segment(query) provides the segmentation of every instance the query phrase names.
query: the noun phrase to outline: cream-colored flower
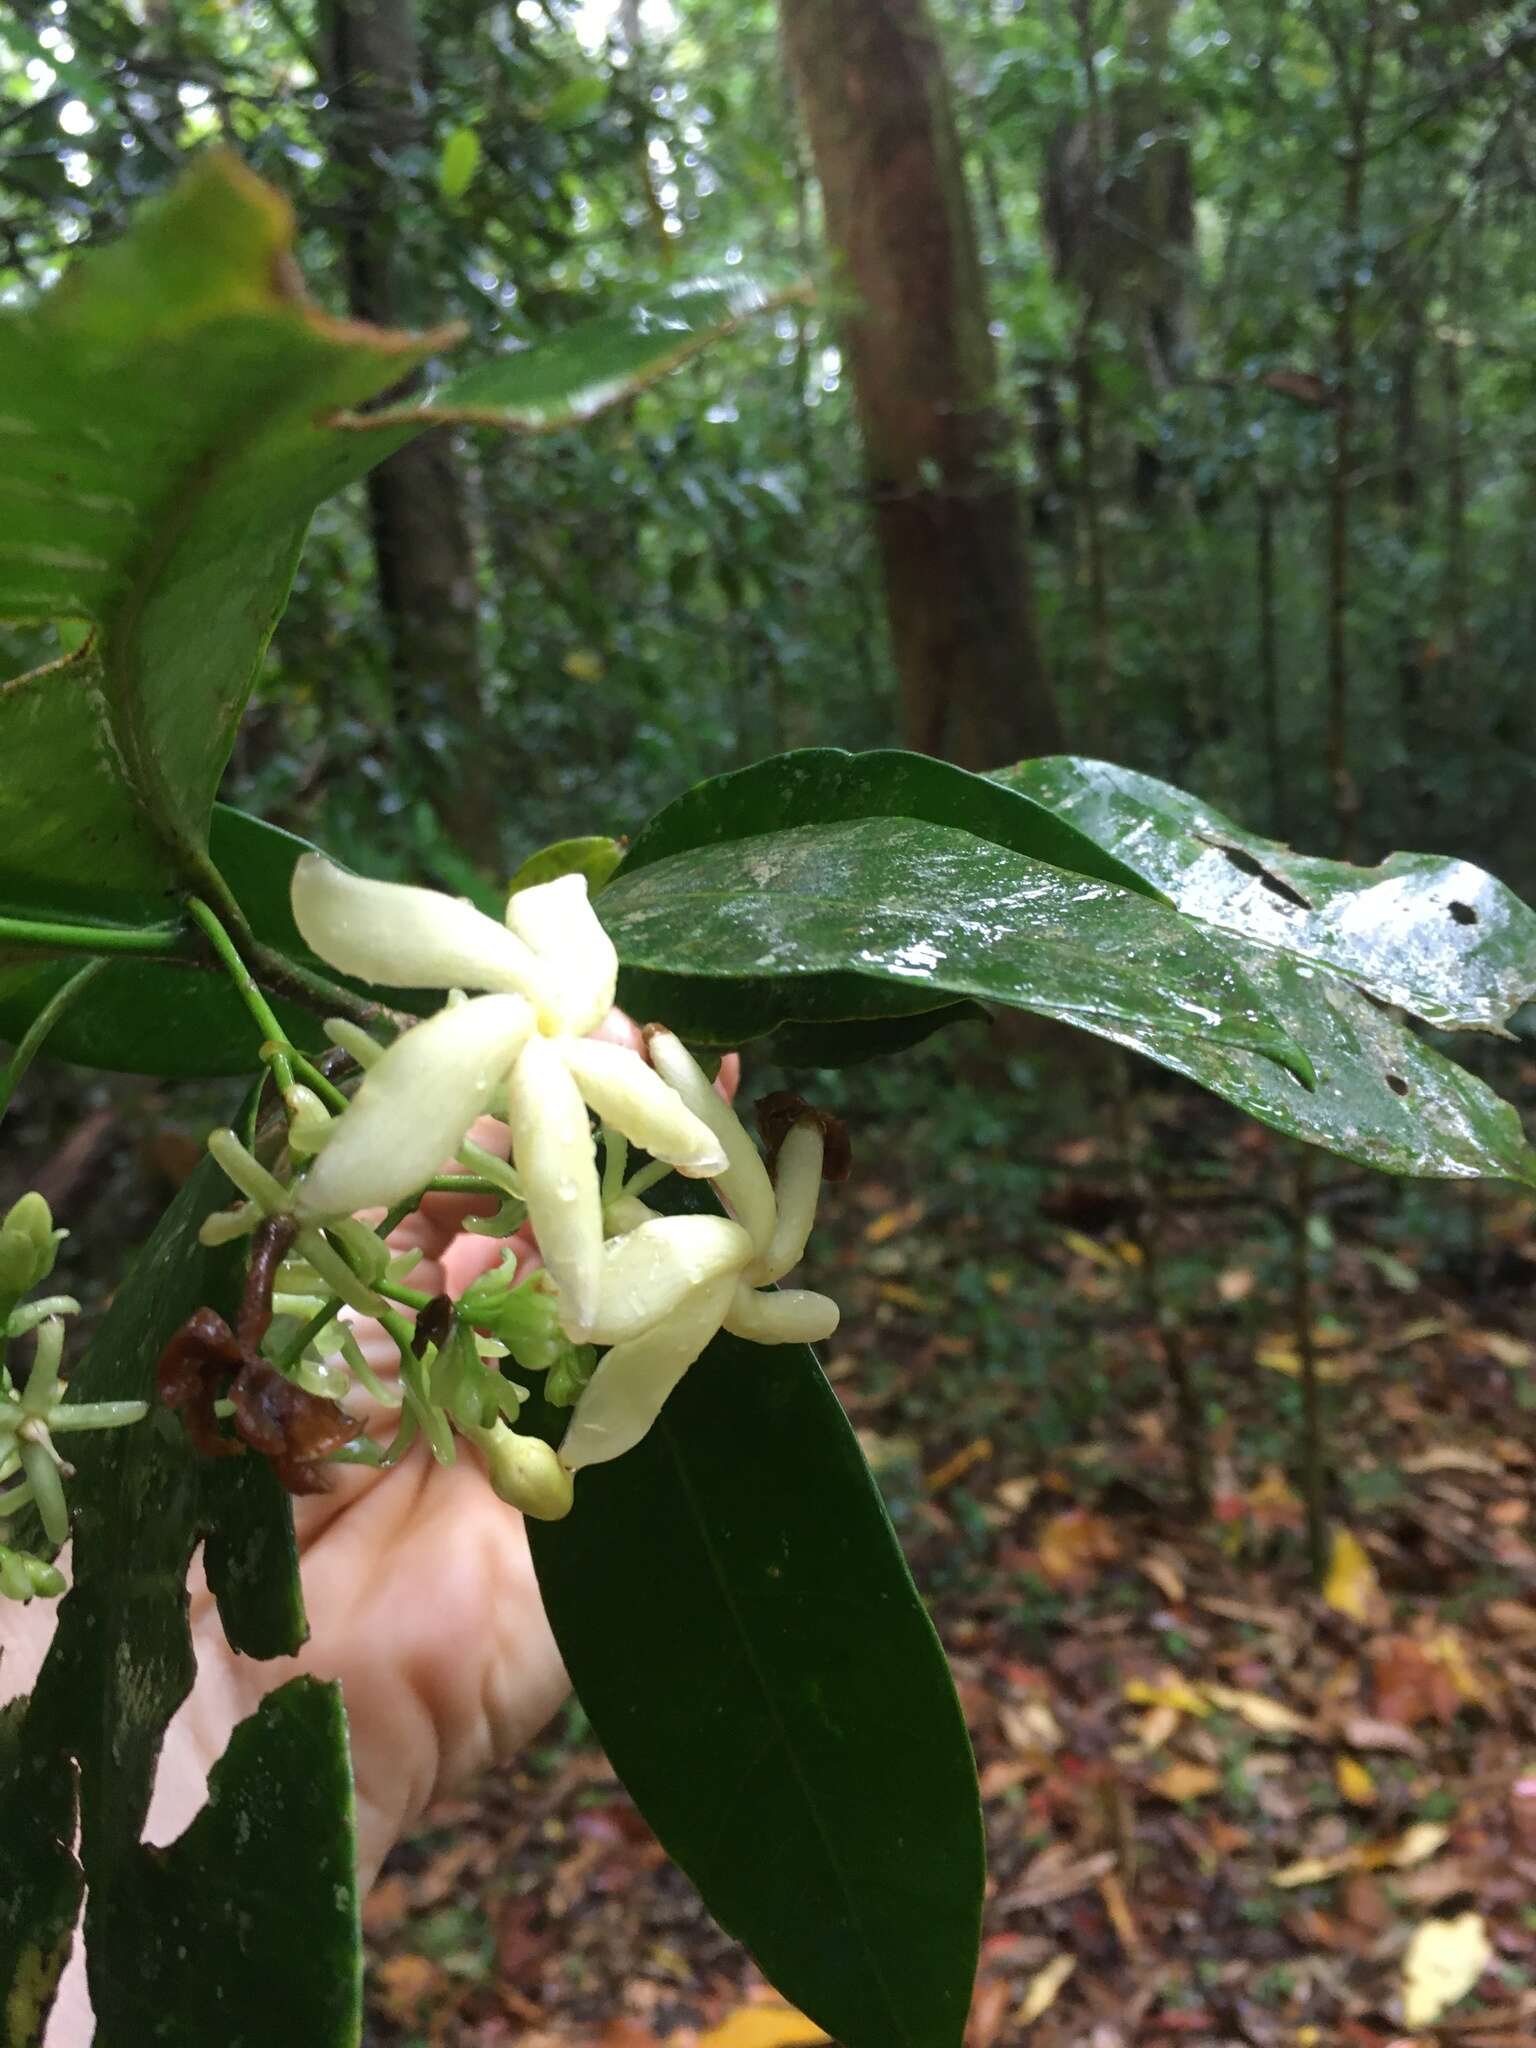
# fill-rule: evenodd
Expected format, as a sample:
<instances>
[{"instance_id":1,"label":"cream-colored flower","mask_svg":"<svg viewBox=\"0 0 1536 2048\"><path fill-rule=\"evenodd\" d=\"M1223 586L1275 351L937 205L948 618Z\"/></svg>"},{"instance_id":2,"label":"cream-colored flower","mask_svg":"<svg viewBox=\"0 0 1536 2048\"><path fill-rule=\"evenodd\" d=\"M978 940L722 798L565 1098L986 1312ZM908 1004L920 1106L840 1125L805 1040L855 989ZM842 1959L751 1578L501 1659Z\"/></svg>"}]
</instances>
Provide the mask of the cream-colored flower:
<instances>
[{"instance_id":1,"label":"cream-colored flower","mask_svg":"<svg viewBox=\"0 0 1536 2048\"><path fill-rule=\"evenodd\" d=\"M603 1246L598 1300L588 1333L594 1341L611 1345L579 1398L560 1448L561 1461L571 1472L620 1456L644 1438L682 1376L721 1331L761 1344L824 1341L838 1328L839 1311L829 1298L807 1290L776 1290L773 1285L799 1263L814 1219L825 1150L822 1129L813 1117L796 1124L785 1137L772 1181L748 1132L674 1035L653 1027L647 1034L655 1066L718 1136L729 1162L715 1182L736 1208L739 1221L707 1216L660 1217L631 1198L608 1212L621 1231Z\"/></svg>"},{"instance_id":2,"label":"cream-colored flower","mask_svg":"<svg viewBox=\"0 0 1536 2048\"><path fill-rule=\"evenodd\" d=\"M588 899L584 877L572 875L516 893L508 901L506 928L465 902L434 891L352 877L317 855L304 855L294 872L292 909L305 942L334 967L384 985L494 991L446 1009L407 1032L374 1063L300 1186L295 1212L310 1219L389 1204L424 1183L440 1161L458 1149L475 1117L498 1106L503 1087L513 1158L545 1263L560 1289L566 1328L583 1342L597 1310L603 1247L601 1194L588 1107L620 1135L690 1177L714 1174L732 1164L715 1126L632 1050L585 1039L612 1007L617 956Z\"/></svg>"}]
</instances>

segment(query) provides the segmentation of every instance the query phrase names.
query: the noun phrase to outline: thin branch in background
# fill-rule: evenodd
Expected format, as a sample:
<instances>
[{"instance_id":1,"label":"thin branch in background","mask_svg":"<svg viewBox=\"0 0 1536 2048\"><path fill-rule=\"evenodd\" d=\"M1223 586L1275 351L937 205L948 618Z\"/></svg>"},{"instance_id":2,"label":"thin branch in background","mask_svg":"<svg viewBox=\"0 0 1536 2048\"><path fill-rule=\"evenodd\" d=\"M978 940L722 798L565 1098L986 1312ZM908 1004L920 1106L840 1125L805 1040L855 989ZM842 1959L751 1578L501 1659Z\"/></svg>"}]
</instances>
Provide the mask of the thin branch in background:
<instances>
[{"instance_id":1,"label":"thin branch in background","mask_svg":"<svg viewBox=\"0 0 1536 2048\"><path fill-rule=\"evenodd\" d=\"M1327 1575L1330 1545L1328 1508L1329 1467L1314 1327L1311 1226L1315 1210L1315 1154L1309 1146L1298 1148L1291 1215L1291 1311L1293 1340L1298 1363L1301 1403L1300 1468L1310 1570L1320 1586Z\"/></svg>"},{"instance_id":2,"label":"thin branch in background","mask_svg":"<svg viewBox=\"0 0 1536 2048\"><path fill-rule=\"evenodd\" d=\"M1113 1103L1123 1173L1134 1204L1133 1241L1140 1256L1138 1269L1144 1310L1156 1329L1166 1375L1173 1394L1177 1438L1188 1510L1198 1520L1209 1518L1213 1503L1212 1452L1204 1405L1185 1346L1180 1318L1166 1298L1161 1255L1164 1234L1162 1184L1156 1166L1148 1167L1142 1133L1135 1112L1135 1089L1128 1056L1117 1048L1112 1064Z\"/></svg>"}]
</instances>

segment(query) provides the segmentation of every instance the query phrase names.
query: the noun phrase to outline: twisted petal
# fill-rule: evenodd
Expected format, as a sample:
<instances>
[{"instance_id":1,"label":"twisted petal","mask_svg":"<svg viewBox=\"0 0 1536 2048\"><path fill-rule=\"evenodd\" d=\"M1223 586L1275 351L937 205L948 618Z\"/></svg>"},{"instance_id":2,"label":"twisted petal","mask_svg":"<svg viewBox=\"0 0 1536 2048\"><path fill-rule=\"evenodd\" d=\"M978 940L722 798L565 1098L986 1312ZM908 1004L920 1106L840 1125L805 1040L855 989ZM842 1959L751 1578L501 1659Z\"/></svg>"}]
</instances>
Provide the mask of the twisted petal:
<instances>
[{"instance_id":1,"label":"twisted petal","mask_svg":"<svg viewBox=\"0 0 1536 2048\"><path fill-rule=\"evenodd\" d=\"M748 1279L757 1286L780 1280L800 1262L813 1225L818 1205L824 1153L824 1138L820 1124L811 1118L790 1129L779 1150L774 1183L777 1220L768 1247L749 1269Z\"/></svg>"},{"instance_id":2,"label":"twisted petal","mask_svg":"<svg viewBox=\"0 0 1536 2048\"><path fill-rule=\"evenodd\" d=\"M737 1281L729 1273L688 1295L673 1314L639 1337L608 1350L576 1404L560 1452L561 1462L571 1471L619 1457L647 1434L672 1390L716 1334Z\"/></svg>"},{"instance_id":3,"label":"twisted petal","mask_svg":"<svg viewBox=\"0 0 1536 2048\"><path fill-rule=\"evenodd\" d=\"M353 876L318 854L304 854L295 866L291 891L293 915L305 942L334 968L373 983L401 987L503 991L524 994L545 1010L558 1002L552 974L521 939L468 902L433 890Z\"/></svg>"},{"instance_id":4,"label":"twisted petal","mask_svg":"<svg viewBox=\"0 0 1536 2048\"><path fill-rule=\"evenodd\" d=\"M440 1012L403 1034L366 1073L347 1111L335 1122L325 1147L301 1183L291 1210L303 1222L348 1216L363 1208L387 1206L420 1188L456 1150L476 1118L484 1112L535 1025L531 1007L517 996L497 995L476 998Z\"/></svg>"},{"instance_id":5,"label":"twisted petal","mask_svg":"<svg viewBox=\"0 0 1536 2048\"><path fill-rule=\"evenodd\" d=\"M565 1029L578 1036L595 1028L613 1004L618 968L616 950L589 902L585 876L574 874L515 892L507 902L506 925L535 952L554 977L556 1011Z\"/></svg>"},{"instance_id":6,"label":"twisted petal","mask_svg":"<svg viewBox=\"0 0 1536 2048\"><path fill-rule=\"evenodd\" d=\"M507 1090L507 1106L513 1156L543 1260L562 1295L562 1321L574 1341L582 1342L597 1311L603 1252L603 1218L594 1144L584 1101L555 1041L532 1037L518 1056Z\"/></svg>"},{"instance_id":7,"label":"twisted petal","mask_svg":"<svg viewBox=\"0 0 1536 2048\"><path fill-rule=\"evenodd\" d=\"M751 1241L740 1225L720 1216L657 1217L605 1243L598 1313L588 1335L597 1344L618 1345L630 1341L675 1312L687 1295L727 1274L739 1274L751 1255Z\"/></svg>"},{"instance_id":8,"label":"twisted petal","mask_svg":"<svg viewBox=\"0 0 1536 2048\"><path fill-rule=\"evenodd\" d=\"M738 1283L723 1319L723 1327L733 1335L761 1344L814 1343L828 1339L838 1327L840 1314L837 1304L819 1293L795 1289L760 1293L744 1282Z\"/></svg>"},{"instance_id":9,"label":"twisted petal","mask_svg":"<svg viewBox=\"0 0 1536 2048\"><path fill-rule=\"evenodd\" d=\"M583 1096L599 1117L656 1158L673 1165L690 1178L716 1175L728 1166L726 1150L710 1128L682 1100L675 1090L633 1049L597 1040L573 1039L562 1047L568 1066Z\"/></svg>"},{"instance_id":10,"label":"twisted petal","mask_svg":"<svg viewBox=\"0 0 1536 2048\"><path fill-rule=\"evenodd\" d=\"M646 1033L652 1064L688 1107L715 1134L728 1156L726 1169L712 1177L752 1239L755 1253L761 1257L767 1250L776 1228L777 1213L772 1183L754 1143L732 1108L722 1100L689 1052L672 1032L652 1025Z\"/></svg>"}]
</instances>

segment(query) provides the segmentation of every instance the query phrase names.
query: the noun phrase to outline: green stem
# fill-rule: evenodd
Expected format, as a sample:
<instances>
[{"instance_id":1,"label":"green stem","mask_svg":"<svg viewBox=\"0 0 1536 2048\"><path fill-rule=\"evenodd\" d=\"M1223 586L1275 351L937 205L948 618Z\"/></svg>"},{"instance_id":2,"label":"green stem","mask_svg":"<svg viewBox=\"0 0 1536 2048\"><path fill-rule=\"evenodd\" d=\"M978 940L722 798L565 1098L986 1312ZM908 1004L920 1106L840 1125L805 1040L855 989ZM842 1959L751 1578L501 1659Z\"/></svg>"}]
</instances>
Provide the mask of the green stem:
<instances>
[{"instance_id":1,"label":"green stem","mask_svg":"<svg viewBox=\"0 0 1536 2048\"><path fill-rule=\"evenodd\" d=\"M83 964L52 995L27 1028L8 1063L0 1072L0 1120L4 1117L19 1084L54 1027L107 964L106 959L94 959Z\"/></svg>"},{"instance_id":2,"label":"green stem","mask_svg":"<svg viewBox=\"0 0 1536 2048\"><path fill-rule=\"evenodd\" d=\"M177 951L184 937L186 928L175 923L132 928L33 920L0 915L0 939L48 949L86 952L91 954L136 953L166 954Z\"/></svg>"},{"instance_id":3,"label":"green stem","mask_svg":"<svg viewBox=\"0 0 1536 2048\"><path fill-rule=\"evenodd\" d=\"M206 936L263 1035L262 1057L269 1062L279 1089L285 1092L295 1084L287 1035L222 923L211 909L196 897L187 899L189 912Z\"/></svg>"}]
</instances>

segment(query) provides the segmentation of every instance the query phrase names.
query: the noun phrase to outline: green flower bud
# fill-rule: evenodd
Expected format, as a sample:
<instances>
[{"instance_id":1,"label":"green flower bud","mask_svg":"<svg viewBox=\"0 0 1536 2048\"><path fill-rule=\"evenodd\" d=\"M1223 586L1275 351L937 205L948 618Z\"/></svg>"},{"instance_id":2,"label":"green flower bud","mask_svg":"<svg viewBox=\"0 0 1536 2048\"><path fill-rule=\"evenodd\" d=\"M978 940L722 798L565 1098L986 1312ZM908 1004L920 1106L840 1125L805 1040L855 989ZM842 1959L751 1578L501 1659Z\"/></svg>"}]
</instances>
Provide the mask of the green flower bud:
<instances>
[{"instance_id":1,"label":"green flower bud","mask_svg":"<svg viewBox=\"0 0 1536 2048\"><path fill-rule=\"evenodd\" d=\"M573 1502L573 1480L554 1451L544 1440L506 1430L496 1432L484 1447L491 1484L497 1496L525 1514L541 1520L559 1520L569 1513Z\"/></svg>"},{"instance_id":2,"label":"green flower bud","mask_svg":"<svg viewBox=\"0 0 1536 2048\"><path fill-rule=\"evenodd\" d=\"M13 1205L0 1225L0 1295L15 1300L40 1284L53 1271L59 1242L66 1233L55 1230L49 1206L41 1194L29 1191Z\"/></svg>"},{"instance_id":3,"label":"green flower bud","mask_svg":"<svg viewBox=\"0 0 1536 2048\"><path fill-rule=\"evenodd\" d=\"M21 1560L35 1593L46 1598L57 1598L67 1590L67 1581L55 1565L43 1559L29 1555L23 1555Z\"/></svg>"},{"instance_id":4,"label":"green flower bud","mask_svg":"<svg viewBox=\"0 0 1536 2048\"><path fill-rule=\"evenodd\" d=\"M29 1601L37 1590L27 1569L27 1560L23 1555L5 1546L0 1546L0 1596L21 1602Z\"/></svg>"},{"instance_id":5,"label":"green flower bud","mask_svg":"<svg viewBox=\"0 0 1536 2048\"><path fill-rule=\"evenodd\" d=\"M565 1355L552 1367L544 1384L544 1398L551 1407L564 1408L573 1406L592 1377L598 1359L595 1346L571 1346Z\"/></svg>"},{"instance_id":6,"label":"green flower bud","mask_svg":"<svg viewBox=\"0 0 1536 2048\"><path fill-rule=\"evenodd\" d=\"M519 1284L515 1280L516 1260L510 1253L500 1267L477 1278L461 1297L460 1307L473 1325L482 1328L504 1344L524 1371L543 1372L558 1364L571 1347L559 1323L560 1296L546 1273L539 1269Z\"/></svg>"}]
</instances>

